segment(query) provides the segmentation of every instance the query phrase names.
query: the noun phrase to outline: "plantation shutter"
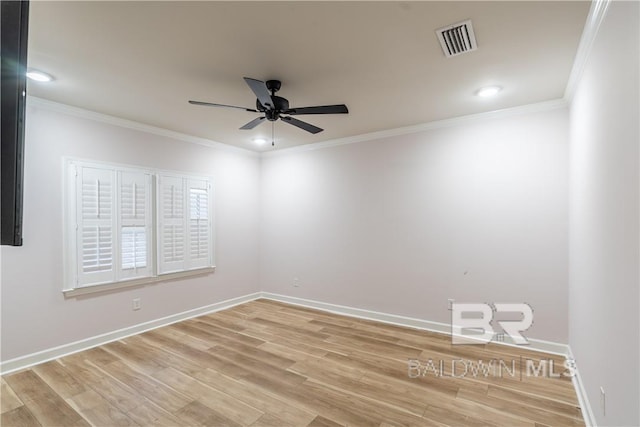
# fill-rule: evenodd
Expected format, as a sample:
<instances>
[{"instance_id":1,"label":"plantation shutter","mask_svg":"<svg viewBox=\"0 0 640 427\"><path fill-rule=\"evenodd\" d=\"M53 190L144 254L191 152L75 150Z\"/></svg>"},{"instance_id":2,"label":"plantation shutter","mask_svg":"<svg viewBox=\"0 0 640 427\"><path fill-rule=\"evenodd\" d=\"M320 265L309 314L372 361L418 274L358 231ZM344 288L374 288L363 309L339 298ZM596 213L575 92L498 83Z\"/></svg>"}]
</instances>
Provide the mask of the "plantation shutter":
<instances>
[{"instance_id":1,"label":"plantation shutter","mask_svg":"<svg viewBox=\"0 0 640 427\"><path fill-rule=\"evenodd\" d=\"M145 173L137 172L119 172L118 177L120 216L119 220L120 242L120 279L152 276L151 252L151 213L150 204L151 176Z\"/></svg>"},{"instance_id":2,"label":"plantation shutter","mask_svg":"<svg viewBox=\"0 0 640 427\"><path fill-rule=\"evenodd\" d=\"M189 255L187 268L191 269L211 266L211 228L210 195L210 184L204 180L192 180L188 180L188 192L189 204L188 225L189 229L188 240Z\"/></svg>"},{"instance_id":3,"label":"plantation shutter","mask_svg":"<svg viewBox=\"0 0 640 427\"><path fill-rule=\"evenodd\" d=\"M79 167L76 184L76 221L77 256L78 262L77 286L83 286L111 282L115 280L114 250L115 244L114 186L115 174L113 170L87 167Z\"/></svg>"},{"instance_id":4,"label":"plantation shutter","mask_svg":"<svg viewBox=\"0 0 640 427\"><path fill-rule=\"evenodd\" d=\"M65 291L73 291L78 288L119 283L132 280L136 283L161 275L213 267L214 250L213 233L213 193L210 178L169 173L165 175L152 170L70 160L65 161L65 230L64 253Z\"/></svg>"},{"instance_id":5,"label":"plantation shutter","mask_svg":"<svg viewBox=\"0 0 640 427\"><path fill-rule=\"evenodd\" d=\"M161 274L185 270L186 265L186 199L185 194L186 180L180 177L160 176L158 180L158 252L158 272Z\"/></svg>"}]
</instances>

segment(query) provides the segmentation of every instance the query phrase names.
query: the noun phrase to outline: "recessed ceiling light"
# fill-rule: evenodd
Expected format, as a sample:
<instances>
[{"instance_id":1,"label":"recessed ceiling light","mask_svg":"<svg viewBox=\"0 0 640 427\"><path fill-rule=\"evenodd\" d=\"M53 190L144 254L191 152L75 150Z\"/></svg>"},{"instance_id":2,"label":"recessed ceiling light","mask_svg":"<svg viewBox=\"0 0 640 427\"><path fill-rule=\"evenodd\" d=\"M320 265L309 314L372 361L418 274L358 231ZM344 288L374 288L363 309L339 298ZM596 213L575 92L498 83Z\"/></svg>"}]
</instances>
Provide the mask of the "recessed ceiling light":
<instances>
[{"instance_id":1,"label":"recessed ceiling light","mask_svg":"<svg viewBox=\"0 0 640 427\"><path fill-rule=\"evenodd\" d=\"M494 96L499 93L502 89L500 86L488 86L480 89L476 92L476 95L480 97L490 97Z\"/></svg>"},{"instance_id":2,"label":"recessed ceiling light","mask_svg":"<svg viewBox=\"0 0 640 427\"><path fill-rule=\"evenodd\" d=\"M253 142L258 145L263 145L267 142L266 139L262 138L255 138L254 137Z\"/></svg>"},{"instance_id":3,"label":"recessed ceiling light","mask_svg":"<svg viewBox=\"0 0 640 427\"><path fill-rule=\"evenodd\" d=\"M37 70L31 69L29 69L26 74L26 76L32 80L40 82L48 82L53 80L52 76L46 73Z\"/></svg>"}]
</instances>

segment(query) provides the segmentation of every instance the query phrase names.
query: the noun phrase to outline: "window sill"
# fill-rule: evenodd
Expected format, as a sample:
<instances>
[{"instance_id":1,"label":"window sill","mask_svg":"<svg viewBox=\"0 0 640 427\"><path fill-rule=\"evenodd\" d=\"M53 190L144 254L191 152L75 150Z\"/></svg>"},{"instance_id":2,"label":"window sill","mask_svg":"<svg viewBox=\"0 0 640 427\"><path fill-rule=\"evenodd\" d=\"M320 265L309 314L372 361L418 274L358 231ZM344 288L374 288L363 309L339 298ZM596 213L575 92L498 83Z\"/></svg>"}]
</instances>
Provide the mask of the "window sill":
<instances>
[{"instance_id":1,"label":"window sill","mask_svg":"<svg viewBox=\"0 0 640 427\"><path fill-rule=\"evenodd\" d=\"M179 272L164 274L156 276L147 277L97 285L68 289L64 289L63 292L65 297L72 297L110 291L129 287L138 286L174 280L182 278L206 275L215 272L215 266Z\"/></svg>"}]
</instances>

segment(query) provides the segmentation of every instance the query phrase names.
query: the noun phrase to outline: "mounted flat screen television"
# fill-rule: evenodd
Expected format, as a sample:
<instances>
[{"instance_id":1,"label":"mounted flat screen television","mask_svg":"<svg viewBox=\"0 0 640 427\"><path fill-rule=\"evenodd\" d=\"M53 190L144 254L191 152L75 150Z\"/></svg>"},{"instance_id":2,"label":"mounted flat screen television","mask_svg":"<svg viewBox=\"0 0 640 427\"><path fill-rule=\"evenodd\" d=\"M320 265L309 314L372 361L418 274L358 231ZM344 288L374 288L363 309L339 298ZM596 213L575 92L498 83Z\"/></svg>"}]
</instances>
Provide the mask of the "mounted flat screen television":
<instances>
[{"instance_id":1,"label":"mounted flat screen television","mask_svg":"<svg viewBox=\"0 0 640 427\"><path fill-rule=\"evenodd\" d=\"M24 141L26 90L27 46L29 1L1 1L0 51L1 55L1 120L0 207L0 244L5 245L22 246L23 180Z\"/></svg>"}]
</instances>

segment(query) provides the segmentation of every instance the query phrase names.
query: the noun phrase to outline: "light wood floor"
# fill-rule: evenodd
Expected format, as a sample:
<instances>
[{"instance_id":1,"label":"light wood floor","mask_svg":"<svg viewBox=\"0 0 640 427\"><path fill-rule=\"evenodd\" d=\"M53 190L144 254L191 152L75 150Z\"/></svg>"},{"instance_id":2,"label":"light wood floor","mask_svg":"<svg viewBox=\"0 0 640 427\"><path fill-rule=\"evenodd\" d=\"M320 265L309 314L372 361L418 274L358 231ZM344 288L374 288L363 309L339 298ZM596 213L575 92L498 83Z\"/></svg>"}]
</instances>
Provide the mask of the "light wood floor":
<instances>
[{"instance_id":1,"label":"light wood floor","mask_svg":"<svg viewBox=\"0 0 640 427\"><path fill-rule=\"evenodd\" d=\"M258 300L216 313L181 322L7 375L2 378L1 426L86 426L144 425L173 426L377 426L471 426L480 425L535 426L584 425L574 390L568 378L535 378L505 374L502 378L467 375L463 378L451 378L451 361L461 359L473 360L540 358L541 354L501 345L451 345L449 336L351 318L265 300ZM409 378L408 359L417 359L422 362L446 360L445 376L437 377L433 371L418 378ZM561 357L542 355L553 359L561 367Z\"/></svg>"}]
</instances>

